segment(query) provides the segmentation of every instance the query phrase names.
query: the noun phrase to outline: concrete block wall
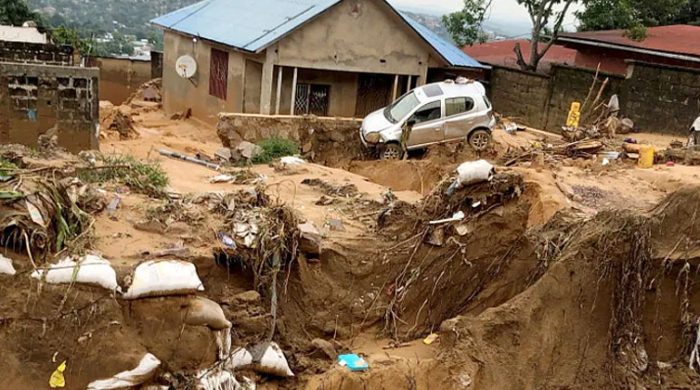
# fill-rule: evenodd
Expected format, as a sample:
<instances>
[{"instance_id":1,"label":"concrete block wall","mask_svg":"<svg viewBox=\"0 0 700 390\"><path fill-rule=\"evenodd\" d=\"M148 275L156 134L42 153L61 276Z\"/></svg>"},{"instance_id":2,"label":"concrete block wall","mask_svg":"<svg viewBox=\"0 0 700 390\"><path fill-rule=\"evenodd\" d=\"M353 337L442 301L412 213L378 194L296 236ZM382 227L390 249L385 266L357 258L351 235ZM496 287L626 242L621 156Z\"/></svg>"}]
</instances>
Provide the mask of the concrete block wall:
<instances>
[{"instance_id":1,"label":"concrete block wall","mask_svg":"<svg viewBox=\"0 0 700 390\"><path fill-rule=\"evenodd\" d=\"M0 62L32 63L36 64L57 65L72 66L74 61L72 46L59 46L48 44L44 44L0 41Z\"/></svg>"},{"instance_id":2,"label":"concrete block wall","mask_svg":"<svg viewBox=\"0 0 700 390\"><path fill-rule=\"evenodd\" d=\"M606 103L612 94L617 93L620 99L621 115L631 118L639 129L649 132L684 135L693 121L700 113L700 70L636 62L629 62L627 76L600 72L598 76L600 80L607 78L608 83L598 103ZM575 101L583 103L588 95L595 75L595 70L572 67L564 65L553 65L549 75L536 74L508 68L493 67L490 77L490 94L496 111L526 125L554 132L558 132L565 123L571 103ZM599 82L595 87L589 102L591 107L600 86Z\"/></svg>"},{"instance_id":3,"label":"concrete block wall","mask_svg":"<svg viewBox=\"0 0 700 390\"><path fill-rule=\"evenodd\" d=\"M553 65L550 72L551 94L548 100L547 118L543 128L551 130L558 131L566 122L572 102L576 101L583 104L589 94L595 75L595 70L579 68L562 65ZM583 111L587 111L591 108L603 80L608 79L608 82L597 104L607 103L612 95L621 93L624 77L618 75L599 72L597 77L600 81L594 87L587 105Z\"/></svg>"},{"instance_id":4,"label":"concrete block wall","mask_svg":"<svg viewBox=\"0 0 700 390\"><path fill-rule=\"evenodd\" d=\"M490 77L490 97L497 112L507 115L515 120L533 127L544 128L546 123L546 108L548 103L549 85L549 76L493 66Z\"/></svg>"},{"instance_id":5,"label":"concrete block wall","mask_svg":"<svg viewBox=\"0 0 700 390\"><path fill-rule=\"evenodd\" d=\"M73 152L98 148L99 101L98 96L99 70L94 68L83 68L43 65L8 63L0 63L0 143L18 143L36 147L39 136L52 130L57 135L59 145Z\"/></svg>"},{"instance_id":6,"label":"concrete block wall","mask_svg":"<svg viewBox=\"0 0 700 390\"><path fill-rule=\"evenodd\" d=\"M629 62L627 77L621 97L621 111L635 121L636 126L661 133L683 135L690 127L695 118L700 116L700 69L683 68L639 62Z\"/></svg>"}]
</instances>

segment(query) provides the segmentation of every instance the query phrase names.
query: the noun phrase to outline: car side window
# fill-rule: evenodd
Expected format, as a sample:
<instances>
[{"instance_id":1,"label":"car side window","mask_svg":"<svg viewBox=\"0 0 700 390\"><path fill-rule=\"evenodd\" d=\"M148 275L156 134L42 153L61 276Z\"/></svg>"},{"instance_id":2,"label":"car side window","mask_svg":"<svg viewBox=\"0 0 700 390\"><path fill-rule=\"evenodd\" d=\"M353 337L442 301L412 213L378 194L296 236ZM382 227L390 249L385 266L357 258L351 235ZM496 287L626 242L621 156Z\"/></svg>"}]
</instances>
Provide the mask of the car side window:
<instances>
[{"instance_id":1,"label":"car side window","mask_svg":"<svg viewBox=\"0 0 700 390\"><path fill-rule=\"evenodd\" d=\"M474 107L474 102L471 98L465 97L458 97L456 98L450 98L445 100L446 108L446 116L448 117L471 111Z\"/></svg>"},{"instance_id":2,"label":"car side window","mask_svg":"<svg viewBox=\"0 0 700 390\"><path fill-rule=\"evenodd\" d=\"M434 120L441 118L442 115L441 110L441 101L435 101L425 105L420 108L413 114L409 120L414 120L416 124L417 124Z\"/></svg>"}]
</instances>

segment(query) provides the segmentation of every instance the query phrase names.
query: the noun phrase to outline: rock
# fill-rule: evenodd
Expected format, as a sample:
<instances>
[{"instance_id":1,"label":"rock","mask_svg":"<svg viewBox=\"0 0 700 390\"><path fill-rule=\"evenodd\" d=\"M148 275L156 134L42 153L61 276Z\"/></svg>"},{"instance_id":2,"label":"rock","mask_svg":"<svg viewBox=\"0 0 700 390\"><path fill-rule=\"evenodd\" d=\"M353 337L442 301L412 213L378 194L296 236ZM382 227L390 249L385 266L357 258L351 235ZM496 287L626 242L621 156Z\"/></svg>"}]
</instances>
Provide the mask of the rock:
<instances>
[{"instance_id":1,"label":"rock","mask_svg":"<svg viewBox=\"0 0 700 390\"><path fill-rule=\"evenodd\" d=\"M245 141L241 141L236 148L236 150L240 155L244 159L251 160L263 150L259 146L252 143Z\"/></svg>"},{"instance_id":2,"label":"rock","mask_svg":"<svg viewBox=\"0 0 700 390\"><path fill-rule=\"evenodd\" d=\"M344 225L342 220L338 219L327 219L326 223L328 227L331 231L345 231Z\"/></svg>"},{"instance_id":3,"label":"rock","mask_svg":"<svg viewBox=\"0 0 700 390\"><path fill-rule=\"evenodd\" d=\"M302 152L305 154L311 152L313 148L313 143L310 141L305 143L302 146Z\"/></svg>"},{"instance_id":4,"label":"rock","mask_svg":"<svg viewBox=\"0 0 700 390\"><path fill-rule=\"evenodd\" d=\"M147 232L161 234L165 232L167 227L159 221L155 219L150 219L152 220L138 222L133 225L135 229Z\"/></svg>"},{"instance_id":5,"label":"rock","mask_svg":"<svg viewBox=\"0 0 700 390\"><path fill-rule=\"evenodd\" d=\"M231 161L233 156L230 148L220 148L215 154L215 156L226 162L227 162Z\"/></svg>"},{"instance_id":6,"label":"rock","mask_svg":"<svg viewBox=\"0 0 700 390\"><path fill-rule=\"evenodd\" d=\"M260 294L255 290L252 290L237 294L233 298L234 302L245 304L251 304L258 303L261 298Z\"/></svg>"},{"instance_id":7,"label":"rock","mask_svg":"<svg viewBox=\"0 0 700 390\"><path fill-rule=\"evenodd\" d=\"M312 340L311 344L313 348L322 352L331 360L335 360L337 357L337 352L334 346L329 342L325 340L317 338Z\"/></svg>"},{"instance_id":8,"label":"rock","mask_svg":"<svg viewBox=\"0 0 700 390\"><path fill-rule=\"evenodd\" d=\"M319 231L316 227L311 221L306 223L297 225L301 234L299 246L299 250L303 253L313 255L318 255L321 253L321 249L322 237Z\"/></svg>"}]
</instances>

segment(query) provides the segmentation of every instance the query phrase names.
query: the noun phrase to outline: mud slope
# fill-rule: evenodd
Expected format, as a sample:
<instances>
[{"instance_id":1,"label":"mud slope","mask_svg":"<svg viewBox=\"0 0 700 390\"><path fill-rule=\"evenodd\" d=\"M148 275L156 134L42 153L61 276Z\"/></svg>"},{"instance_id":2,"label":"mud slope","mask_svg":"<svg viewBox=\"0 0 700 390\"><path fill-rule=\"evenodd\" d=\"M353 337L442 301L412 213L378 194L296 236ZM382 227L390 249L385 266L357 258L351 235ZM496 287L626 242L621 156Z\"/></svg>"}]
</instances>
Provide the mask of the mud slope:
<instances>
[{"instance_id":1,"label":"mud slope","mask_svg":"<svg viewBox=\"0 0 700 390\"><path fill-rule=\"evenodd\" d=\"M688 367L688 357L694 344L700 310L700 296L696 284L700 281L697 234L700 228L700 222L696 217L700 200L700 187L684 188L670 196L650 214L613 211L603 212L572 230L571 239L557 250L551 251L548 259L549 267L540 279L525 291L507 302L477 315L467 313L441 324L441 333L444 337L441 360L456 377L469 378L473 389L597 388L698 388L700 377Z\"/></svg>"}]
</instances>

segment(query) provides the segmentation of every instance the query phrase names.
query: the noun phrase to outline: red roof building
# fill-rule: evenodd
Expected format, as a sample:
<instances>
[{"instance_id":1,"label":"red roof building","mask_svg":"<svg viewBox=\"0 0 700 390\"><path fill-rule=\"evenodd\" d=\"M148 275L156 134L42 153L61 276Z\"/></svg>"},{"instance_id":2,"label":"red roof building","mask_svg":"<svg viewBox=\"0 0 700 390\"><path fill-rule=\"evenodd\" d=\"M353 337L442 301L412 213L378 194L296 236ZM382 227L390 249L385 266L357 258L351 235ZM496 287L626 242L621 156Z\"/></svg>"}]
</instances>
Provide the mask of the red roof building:
<instances>
[{"instance_id":1,"label":"red roof building","mask_svg":"<svg viewBox=\"0 0 700 390\"><path fill-rule=\"evenodd\" d=\"M519 43L525 60L529 60L530 48L530 41L525 39L515 39L513 40L507 40L495 41L463 47L463 51L473 58L482 63L490 65L519 69L514 50L516 43ZM571 49L558 45L553 45L541 60L537 72L548 73L552 63L574 65L577 53L576 50Z\"/></svg>"},{"instance_id":2,"label":"red roof building","mask_svg":"<svg viewBox=\"0 0 700 390\"><path fill-rule=\"evenodd\" d=\"M645 40L637 41L627 38L624 30L611 30L560 34L556 42L577 52L575 59L576 66L594 69L600 64L600 70L624 75L627 68L626 60L631 60L677 66L700 68L700 26L680 25L649 27Z\"/></svg>"}]
</instances>

